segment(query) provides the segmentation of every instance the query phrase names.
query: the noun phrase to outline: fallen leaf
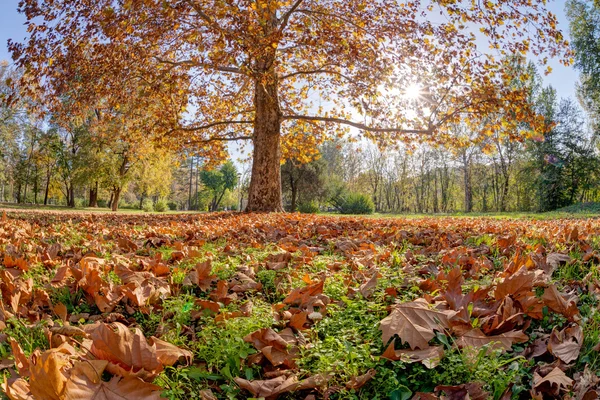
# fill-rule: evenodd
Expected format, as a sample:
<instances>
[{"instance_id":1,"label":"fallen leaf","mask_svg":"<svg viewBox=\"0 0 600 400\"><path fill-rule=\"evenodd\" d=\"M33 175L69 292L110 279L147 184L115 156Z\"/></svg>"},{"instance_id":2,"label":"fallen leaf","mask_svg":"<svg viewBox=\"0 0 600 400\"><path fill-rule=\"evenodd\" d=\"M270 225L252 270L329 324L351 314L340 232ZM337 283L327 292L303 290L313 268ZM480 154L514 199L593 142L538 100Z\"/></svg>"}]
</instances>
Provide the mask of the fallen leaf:
<instances>
[{"instance_id":1,"label":"fallen leaf","mask_svg":"<svg viewBox=\"0 0 600 400\"><path fill-rule=\"evenodd\" d=\"M568 364L574 361L578 358L583 341L583 333L581 327L578 325L574 325L567 327L560 331L555 327L550 335L548 343L548 351L565 363Z\"/></svg>"},{"instance_id":2,"label":"fallen leaf","mask_svg":"<svg viewBox=\"0 0 600 400\"><path fill-rule=\"evenodd\" d=\"M394 335L398 335L403 342L407 342L412 349L418 348L423 349L429 347L428 343L435 335L435 331L442 331L449 328L448 318L455 314L455 312L449 311L443 311L432 309L424 299L418 299L412 302L400 304L395 307L389 316L383 319L380 324L380 330L382 331L383 342L387 343Z\"/></svg>"},{"instance_id":3,"label":"fallen leaf","mask_svg":"<svg viewBox=\"0 0 600 400\"><path fill-rule=\"evenodd\" d=\"M536 372L534 373L533 380L533 392L541 394L546 393L557 397L560 393L570 389L573 385L573 380L567 376L565 374L560 368L556 367L543 377Z\"/></svg>"}]
</instances>

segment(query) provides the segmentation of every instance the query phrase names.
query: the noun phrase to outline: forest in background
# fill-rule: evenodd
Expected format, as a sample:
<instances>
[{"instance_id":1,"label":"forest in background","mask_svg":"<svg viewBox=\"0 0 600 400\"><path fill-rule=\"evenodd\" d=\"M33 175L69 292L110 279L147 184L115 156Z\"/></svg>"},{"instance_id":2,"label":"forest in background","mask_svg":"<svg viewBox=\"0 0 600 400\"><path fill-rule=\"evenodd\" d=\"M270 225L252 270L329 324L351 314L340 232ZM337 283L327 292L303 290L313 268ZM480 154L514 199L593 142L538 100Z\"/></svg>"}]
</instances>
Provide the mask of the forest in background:
<instances>
[{"instance_id":1,"label":"forest in background","mask_svg":"<svg viewBox=\"0 0 600 400\"><path fill-rule=\"evenodd\" d=\"M339 208L339 199L359 193L372 200L372 211L398 213L443 213L462 212L549 211L574 204L599 201L600 177L596 119L592 107L585 108L586 98L580 89L580 99L559 99L553 87L542 87L534 66L529 64L531 71L531 100L540 114L544 116L547 131L524 141L513 141L498 132L489 132L488 139L480 143L455 147L423 145L404 145L383 149L369 143L353 141L351 137L325 142L310 162L287 160L281 167L284 205L288 211L314 212ZM249 184L250 161L239 159L214 168L205 164L202 157L163 148L151 142L132 144L126 141L98 139L83 123L69 129L53 124L51 118L40 119L25 111L4 108L0 126L1 153L0 198L3 202L36 204L63 205L74 207L111 207L116 200L121 208L139 208L147 211L184 210L236 210L243 208ZM5 63L1 68L2 83L16 73ZM468 126L455 126L461 136L469 137ZM10 89L5 85L2 89L6 95Z\"/></svg>"},{"instance_id":2,"label":"forest in background","mask_svg":"<svg viewBox=\"0 0 600 400\"><path fill-rule=\"evenodd\" d=\"M452 139L439 138L438 145L419 143L385 143L380 147L351 133L345 137L333 136L308 150L289 151L281 167L281 181L284 207L288 211L315 212L336 210L349 213L431 213L524 211L545 212L576 204L600 201L600 156L598 144L600 91L596 26L600 20L598 8L580 0L571 0L567 7L576 67L582 72L576 99L560 99L553 87L543 87L541 77L534 64L516 55L508 64L520 70L521 80L511 82L516 87L527 87L530 103L544 121L532 134L523 136L520 132L534 129L524 123L516 127L509 122L519 110L506 110L484 116L480 129L472 124L456 124L450 128ZM136 115L134 110L112 110L117 117L113 121L98 123L101 118L99 113L73 117L53 114L19 92L20 71L5 62L0 67L0 201L9 203L142 209L146 211L191 210L242 210L247 202L253 160L235 150L226 164L215 165L192 145L170 146L153 136L123 137L110 132L146 126L152 130L153 120L117 121L120 115ZM312 132L299 124L303 143L311 141ZM149 102L147 107L159 106Z\"/></svg>"}]
</instances>

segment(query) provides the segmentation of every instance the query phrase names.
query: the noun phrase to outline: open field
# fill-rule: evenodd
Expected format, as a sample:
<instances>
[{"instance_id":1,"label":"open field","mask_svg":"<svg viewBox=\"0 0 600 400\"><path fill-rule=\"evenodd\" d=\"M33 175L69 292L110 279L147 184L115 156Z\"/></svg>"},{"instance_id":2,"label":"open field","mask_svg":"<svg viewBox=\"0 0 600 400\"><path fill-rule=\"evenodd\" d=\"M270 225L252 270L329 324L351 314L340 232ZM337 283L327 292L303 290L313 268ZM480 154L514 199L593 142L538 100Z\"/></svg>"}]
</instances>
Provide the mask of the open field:
<instances>
[{"instance_id":1,"label":"open field","mask_svg":"<svg viewBox=\"0 0 600 400\"><path fill-rule=\"evenodd\" d=\"M591 218L600 218L600 203L589 203L549 212L542 213L530 212L492 212L484 213L480 212L439 214L419 214L413 213L405 214L383 213L377 213L364 216L368 218L396 218L409 219L435 217L441 218L450 217L485 218L510 219L537 219ZM57 206L51 205L47 206L32 204L0 203L0 212L5 211L9 212L28 211L52 211L70 213L107 213L114 214L109 208L103 207L85 207L71 208L64 206ZM139 209L127 208L121 208L115 214L202 214L205 211L177 211L153 212L149 213ZM339 213L326 212L320 214L326 216L340 216Z\"/></svg>"},{"instance_id":2,"label":"open field","mask_svg":"<svg viewBox=\"0 0 600 400\"><path fill-rule=\"evenodd\" d=\"M11 399L90 399L95 395L134 399L202 399L261 398L302 399L423 399L598 398L600 329L600 270L600 222L594 219L418 218L367 218L279 214L173 214L163 215L11 211L3 215L0 225L1 293L0 351L4 393Z\"/></svg>"}]
</instances>

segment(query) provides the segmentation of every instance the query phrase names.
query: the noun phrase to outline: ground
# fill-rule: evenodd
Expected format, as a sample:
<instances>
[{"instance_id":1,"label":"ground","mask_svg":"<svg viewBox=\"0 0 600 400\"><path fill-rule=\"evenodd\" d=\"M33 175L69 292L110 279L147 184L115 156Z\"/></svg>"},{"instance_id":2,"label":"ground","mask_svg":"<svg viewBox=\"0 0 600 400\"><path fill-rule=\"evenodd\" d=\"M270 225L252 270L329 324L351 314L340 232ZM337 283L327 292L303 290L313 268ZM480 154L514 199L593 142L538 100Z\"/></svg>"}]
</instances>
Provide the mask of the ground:
<instances>
[{"instance_id":1,"label":"ground","mask_svg":"<svg viewBox=\"0 0 600 400\"><path fill-rule=\"evenodd\" d=\"M3 372L3 391L10 399L88 399L100 392L131 399L226 399L235 398L424 399L597 398L600 331L599 297L600 293L600 222L594 219L470 218L439 217L371 218L285 214L122 214L12 210L4 213L0 225L0 288L3 296L0 311L0 366Z\"/></svg>"}]
</instances>

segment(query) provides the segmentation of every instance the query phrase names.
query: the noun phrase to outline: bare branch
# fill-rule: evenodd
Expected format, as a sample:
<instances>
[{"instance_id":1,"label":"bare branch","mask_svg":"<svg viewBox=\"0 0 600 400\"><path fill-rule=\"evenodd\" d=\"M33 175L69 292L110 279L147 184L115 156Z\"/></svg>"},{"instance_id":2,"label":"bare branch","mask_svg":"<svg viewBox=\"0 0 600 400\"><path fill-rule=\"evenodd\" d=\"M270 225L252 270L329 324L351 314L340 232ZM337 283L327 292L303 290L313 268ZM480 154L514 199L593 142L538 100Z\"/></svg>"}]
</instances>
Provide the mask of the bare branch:
<instances>
[{"instance_id":1,"label":"bare branch","mask_svg":"<svg viewBox=\"0 0 600 400\"><path fill-rule=\"evenodd\" d=\"M281 23L279 28L280 32L284 32L283 31L286 27L292 14L296 11L303 1L304 0L296 0L296 1L290 8L282 17L281 19Z\"/></svg>"},{"instance_id":2,"label":"bare branch","mask_svg":"<svg viewBox=\"0 0 600 400\"><path fill-rule=\"evenodd\" d=\"M279 79L284 80L295 76L302 75L323 74L327 74L336 75L348 81L353 82L352 78L349 77L339 72L333 70L321 69L317 69L313 70L297 71L283 76Z\"/></svg>"},{"instance_id":3,"label":"bare branch","mask_svg":"<svg viewBox=\"0 0 600 400\"><path fill-rule=\"evenodd\" d=\"M186 132L204 130L212 128L218 126L226 125L241 124L253 124L255 121L241 120L234 120L230 121L219 121L211 123L205 125L197 126L179 127L174 130L188 131Z\"/></svg>"},{"instance_id":4,"label":"bare branch","mask_svg":"<svg viewBox=\"0 0 600 400\"><path fill-rule=\"evenodd\" d=\"M159 57L154 57L158 62L170 65L175 67L185 65L191 65L191 66L207 68L216 70L221 72L238 73L236 74L246 75L240 69L235 67L222 66L212 65L214 64L199 63L192 60L172 61L163 59Z\"/></svg>"},{"instance_id":5,"label":"bare branch","mask_svg":"<svg viewBox=\"0 0 600 400\"><path fill-rule=\"evenodd\" d=\"M433 129L415 129L393 128L383 128L371 127L364 124L346 120L345 119L324 117L295 115L283 116L283 120L298 120L313 121L334 123L351 126L364 131L382 133L393 133L420 134L431 134Z\"/></svg>"},{"instance_id":6,"label":"bare branch","mask_svg":"<svg viewBox=\"0 0 600 400\"><path fill-rule=\"evenodd\" d=\"M201 140L193 140L186 142L189 144L204 143L208 143L218 141L231 141L246 140L250 140L253 138L250 136L241 136L239 137L212 137L207 139Z\"/></svg>"}]
</instances>

